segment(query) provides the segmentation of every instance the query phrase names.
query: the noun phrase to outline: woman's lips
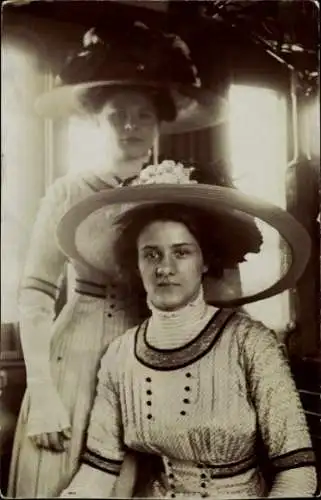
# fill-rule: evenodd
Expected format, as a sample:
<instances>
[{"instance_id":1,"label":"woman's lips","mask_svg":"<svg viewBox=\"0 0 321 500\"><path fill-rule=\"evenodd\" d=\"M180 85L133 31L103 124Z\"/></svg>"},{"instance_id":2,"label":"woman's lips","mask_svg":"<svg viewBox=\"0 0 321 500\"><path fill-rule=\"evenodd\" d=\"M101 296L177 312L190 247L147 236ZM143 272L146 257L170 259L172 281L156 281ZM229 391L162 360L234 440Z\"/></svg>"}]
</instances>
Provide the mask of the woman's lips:
<instances>
[{"instance_id":1,"label":"woman's lips","mask_svg":"<svg viewBox=\"0 0 321 500\"><path fill-rule=\"evenodd\" d=\"M121 142L128 143L138 143L142 142L142 139L141 139L137 137L126 137L128 138L123 138L122 137Z\"/></svg>"},{"instance_id":2,"label":"woman's lips","mask_svg":"<svg viewBox=\"0 0 321 500\"><path fill-rule=\"evenodd\" d=\"M163 282L165 283L157 283L157 287L161 287L165 288L168 287L172 287L179 286L179 284L177 283Z\"/></svg>"}]
</instances>

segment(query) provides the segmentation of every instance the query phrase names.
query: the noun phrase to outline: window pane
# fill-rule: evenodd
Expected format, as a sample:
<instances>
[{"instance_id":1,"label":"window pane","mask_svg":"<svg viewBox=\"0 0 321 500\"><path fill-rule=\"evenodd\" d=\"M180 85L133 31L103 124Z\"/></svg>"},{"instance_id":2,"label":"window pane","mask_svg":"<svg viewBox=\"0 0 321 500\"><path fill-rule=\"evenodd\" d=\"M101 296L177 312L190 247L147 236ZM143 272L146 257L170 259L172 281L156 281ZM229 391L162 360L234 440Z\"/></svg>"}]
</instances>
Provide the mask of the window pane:
<instances>
[{"instance_id":1,"label":"window pane","mask_svg":"<svg viewBox=\"0 0 321 500\"><path fill-rule=\"evenodd\" d=\"M2 152L1 205L1 304L2 322L18 321L17 303L18 289L25 260L31 229L38 206L40 197L43 195L44 185L43 122L36 115L34 111L34 101L43 82L43 76L38 72L36 57L27 48L17 47L12 44L3 44L1 48L2 56L2 127L1 132Z\"/></svg>"},{"instance_id":2,"label":"window pane","mask_svg":"<svg viewBox=\"0 0 321 500\"><path fill-rule=\"evenodd\" d=\"M269 89L238 85L234 85L230 87L229 98L230 111L229 134L229 144L235 184L240 190L250 195L255 196L279 206L285 209L286 203L286 191L285 176L287 165L286 106L284 99L279 97L278 93ZM280 331L284 329L289 320L289 292L284 293L270 299L247 305L246 308L253 316L262 321L268 326ZM253 274L260 273L266 268L277 279L282 273L282 250L278 235L271 230L267 237L274 240L276 244L271 246L280 250L276 252L270 252L263 261L253 266ZM241 270L241 282L244 289L250 286L251 275L242 275L242 265ZM259 227L263 231L269 231L267 228Z\"/></svg>"}]
</instances>

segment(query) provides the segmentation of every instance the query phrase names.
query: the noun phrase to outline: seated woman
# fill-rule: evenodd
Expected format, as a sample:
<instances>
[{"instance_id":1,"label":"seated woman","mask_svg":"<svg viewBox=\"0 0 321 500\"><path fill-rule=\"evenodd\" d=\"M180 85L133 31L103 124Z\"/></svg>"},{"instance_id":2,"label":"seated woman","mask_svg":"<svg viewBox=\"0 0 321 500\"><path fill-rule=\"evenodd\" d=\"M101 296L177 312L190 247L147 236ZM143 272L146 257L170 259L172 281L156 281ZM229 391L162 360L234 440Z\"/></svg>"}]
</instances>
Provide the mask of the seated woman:
<instances>
[{"instance_id":1,"label":"seated woman","mask_svg":"<svg viewBox=\"0 0 321 500\"><path fill-rule=\"evenodd\" d=\"M225 269L237 267L249 252L260 254L262 236L251 216L253 201L237 201L239 194L222 187L188 186L164 187L148 186L124 188L115 195L107 195L100 203L129 202L137 201L139 189L150 202L125 208L118 220L114 249L123 278L132 282L134 287L144 287L150 318L113 341L102 359L97 392L80 469L61 496L109 498L116 484L127 450L152 454L161 458L164 469L136 495L143 497L165 497L188 496L222 498L312 496L316 487L314 456L304 414L289 367L273 332L238 308L210 305L204 300L203 277L210 276L217 280L223 279ZM305 235L286 212L276 210L270 219L292 246L294 263L298 254L305 258L298 246L306 244ZM223 208L229 206L223 214L214 203L215 196ZM242 207L247 214L239 215L231 206L236 209ZM100 201L96 199L92 204L94 212ZM193 206L186 204L193 194ZM257 208L258 217L265 211ZM262 465L264 455L268 468ZM267 481L267 470L271 481Z\"/></svg>"}]
</instances>

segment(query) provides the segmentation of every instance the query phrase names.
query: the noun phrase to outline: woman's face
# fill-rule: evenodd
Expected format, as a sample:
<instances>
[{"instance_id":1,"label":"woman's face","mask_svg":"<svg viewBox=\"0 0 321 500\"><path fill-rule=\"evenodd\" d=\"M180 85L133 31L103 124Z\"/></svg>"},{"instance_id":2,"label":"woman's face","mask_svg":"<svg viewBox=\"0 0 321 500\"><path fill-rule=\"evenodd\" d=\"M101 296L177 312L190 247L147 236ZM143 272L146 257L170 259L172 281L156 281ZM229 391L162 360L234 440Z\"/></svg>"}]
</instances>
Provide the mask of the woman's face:
<instances>
[{"instance_id":1,"label":"woman's face","mask_svg":"<svg viewBox=\"0 0 321 500\"><path fill-rule=\"evenodd\" d=\"M138 91L125 90L121 90L113 93L99 114L98 119L100 127L106 135L106 139L109 146L115 148L114 153L122 158L126 160L137 159L147 154L153 145L155 139L158 134L159 125L155 108L152 102L149 98Z\"/></svg>"},{"instance_id":2,"label":"woman's face","mask_svg":"<svg viewBox=\"0 0 321 500\"><path fill-rule=\"evenodd\" d=\"M148 297L154 306L162 310L175 310L184 306L196 297L200 289L202 281L202 274L206 271L201 250L197 241L184 224L173 221L155 221L145 227L138 237L137 245L138 253L138 265L142 281Z\"/></svg>"}]
</instances>

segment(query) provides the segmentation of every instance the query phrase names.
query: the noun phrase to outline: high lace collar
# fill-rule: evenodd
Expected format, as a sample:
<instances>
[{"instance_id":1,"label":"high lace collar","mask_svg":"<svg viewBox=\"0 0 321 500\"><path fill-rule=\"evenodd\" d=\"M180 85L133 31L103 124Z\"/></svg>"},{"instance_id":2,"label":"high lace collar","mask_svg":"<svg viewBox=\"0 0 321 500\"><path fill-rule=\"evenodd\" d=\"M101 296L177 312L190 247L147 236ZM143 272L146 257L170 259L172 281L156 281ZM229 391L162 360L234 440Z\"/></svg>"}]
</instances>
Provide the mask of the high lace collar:
<instances>
[{"instance_id":1,"label":"high lace collar","mask_svg":"<svg viewBox=\"0 0 321 500\"><path fill-rule=\"evenodd\" d=\"M196 298L180 309L173 311L165 311L157 309L148 299L147 304L152 314L148 326L146 337L149 344L157 348L169 349L181 346L192 339L197 336L214 313L216 309L205 302L204 297L203 288L201 287Z\"/></svg>"}]
</instances>

